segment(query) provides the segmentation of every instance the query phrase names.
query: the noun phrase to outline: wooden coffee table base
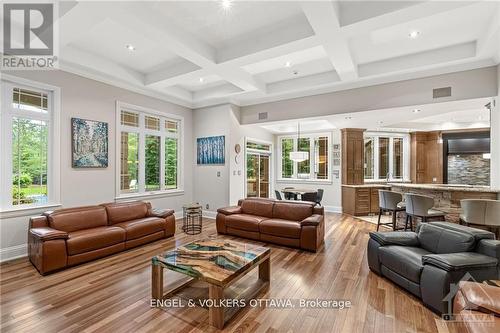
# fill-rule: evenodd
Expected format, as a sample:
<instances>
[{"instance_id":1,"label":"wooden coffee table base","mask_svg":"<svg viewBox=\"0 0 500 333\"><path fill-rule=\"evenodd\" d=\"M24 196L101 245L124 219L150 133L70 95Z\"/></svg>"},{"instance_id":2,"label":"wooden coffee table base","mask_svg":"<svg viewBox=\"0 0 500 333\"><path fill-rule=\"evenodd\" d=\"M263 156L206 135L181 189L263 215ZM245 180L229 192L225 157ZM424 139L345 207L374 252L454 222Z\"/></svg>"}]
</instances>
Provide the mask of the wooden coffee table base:
<instances>
[{"instance_id":1,"label":"wooden coffee table base","mask_svg":"<svg viewBox=\"0 0 500 333\"><path fill-rule=\"evenodd\" d=\"M243 273L236 276L230 281L223 286L207 282L209 290L208 297L215 305L224 299L224 290L244 276L258 265L258 281L249 290L245 291L242 295L238 295L238 298L245 298L247 301L269 287L270 281L270 255L263 256L260 261L256 262ZM152 264L152 299L166 299L171 297L184 288L198 280L193 278L165 292L163 281L163 265ZM224 325L240 308L233 308L227 309L224 307L213 306L208 308L209 314L209 324L219 329L223 329Z\"/></svg>"}]
</instances>

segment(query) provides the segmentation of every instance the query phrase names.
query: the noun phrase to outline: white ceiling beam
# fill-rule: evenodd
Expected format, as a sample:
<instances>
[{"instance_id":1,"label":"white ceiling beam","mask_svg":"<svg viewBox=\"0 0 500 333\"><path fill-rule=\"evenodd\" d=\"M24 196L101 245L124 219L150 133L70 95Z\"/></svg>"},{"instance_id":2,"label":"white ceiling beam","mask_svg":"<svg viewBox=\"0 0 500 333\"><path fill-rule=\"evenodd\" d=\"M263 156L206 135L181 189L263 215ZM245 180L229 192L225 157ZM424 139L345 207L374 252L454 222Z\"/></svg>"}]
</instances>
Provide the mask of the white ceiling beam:
<instances>
[{"instance_id":1,"label":"white ceiling beam","mask_svg":"<svg viewBox=\"0 0 500 333\"><path fill-rule=\"evenodd\" d=\"M385 14L373 17L347 25L341 27L341 30L345 37L350 37L369 33L373 31L392 26L409 22L415 20L424 18L435 15L462 7L477 3L477 1L425 1L425 2L411 6Z\"/></svg>"},{"instance_id":2,"label":"white ceiling beam","mask_svg":"<svg viewBox=\"0 0 500 333\"><path fill-rule=\"evenodd\" d=\"M265 84L258 81L249 74L240 68L232 66L221 66L216 63L216 50L212 47L183 30L178 27L168 23L162 16L152 12L146 8L142 4L130 3L125 3L118 6L110 6L109 12L113 20L130 27L136 27L138 31L148 36L154 40L161 41L172 51L181 57L209 72L217 75L223 79L245 90L261 90L265 91ZM153 83L164 85L160 76L156 76ZM165 80L172 79L166 75Z\"/></svg>"},{"instance_id":3,"label":"white ceiling beam","mask_svg":"<svg viewBox=\"0 0 500 333\"><path fill-rule=\"evenodd\" d=\"M493 2L489 5L491 5L494 12L491 19L490 23L480 39L478 39L477 44L477 55L481 57L492 53L494 58L496 62L500 62L500 3Z\"/></svg>"},{"instance_id":4,"label":"white ceiling beam","mask_svg":"<svg viewBox=\"0 0 500 333\"><path fill-rule=\"evenodd\" d=\"M342 81L352 80L358 77L356 64L355 64L349 49L348 43L342 34L339 21L338 14L336 10L336 6L330 1L322 2L302 2L301 5L304 12L317 36L320 40L334 67Z\"/></svg>"},{"instance_id":5,"label":"white ceiling beam","mask_svg":"<svg viewBox=\"0 0 500 333\"><path fill-rule=\"evenodd\" d=\"M58 21L59 27L60 27L59 32L60 37L59 42L59 46L61 49L65 46L78 39L79 37L84 36L94 27L106 19L106 13L103 11L97 11L95 7L91 3L79 2L72 5L71 9L68 8L66 12L62 14ZM60 11L64 3L63 1L60 6Z\"/></svg>"},{"instance_id":6,"label":"white ceiling beam","mask_svg":"<svg viewBox=\"0 0 500 333\"><path fill-rule=\"evenodd\" d=\"M209 74L207 70L199 68L199 67L187 61L184 61L181 63L167 66L162 69L156 70L150 73L145 76L145 85L150 86L170 86L185 82L186 81L192 81L200 78Z\"/></svg>"}]
</instances>

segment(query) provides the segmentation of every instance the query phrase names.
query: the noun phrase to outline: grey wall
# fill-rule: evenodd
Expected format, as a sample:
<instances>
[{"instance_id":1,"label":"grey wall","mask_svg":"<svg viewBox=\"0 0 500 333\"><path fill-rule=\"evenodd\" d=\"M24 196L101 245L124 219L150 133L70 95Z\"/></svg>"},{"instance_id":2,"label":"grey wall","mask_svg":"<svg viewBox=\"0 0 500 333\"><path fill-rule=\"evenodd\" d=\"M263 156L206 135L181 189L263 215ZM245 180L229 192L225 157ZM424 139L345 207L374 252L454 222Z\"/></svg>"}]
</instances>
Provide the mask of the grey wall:
<instances>
[{"instance_id":1,"label":"grey wall","mask_svg":"<svg viewBox=\"0 0 500 333\"><path fill-rule=\"evenodd\" d=\"M184 116L184 154L185 158L184 187L184 193L179 195L159 197L152 199L146 198L157 208L169 208L180 211L183 204L192 200L193 188L192 175L193 153L192 110L160 100L61 71L21 71L8 74L61 87L61 153L60 157L61 181L60 197L62 206L67 207L97 204L115 200L115 150L117 146L115 140L115 104L117 100L135 105ZM78 117L107 122L109 126L109 166L104 169L72 169L71 164L71 142L70 121L71 117ZM37 210L29 213L7 214L1 213L0 230L0 250L1 257L8 257L20 255L26 252L27 231L29 215L37 215Z\"/></svg>"},{"instance_id":2,"label":"grey wall","mask_svg":"<svg viewBox=\"0 0 500 333\"><path fill-rule=\"evenodd\" d=\"M269 112L267 121L271 121L330 115L351 112L356 112L379 109L432 103L475 98L496 96L498 92L497 67L488 67L479 69L391 83L318 95L241 107L241 124L259 123L258 114L262 112ZM432 88L452 86L452 96L436 100L432 99Z\"/></svg>"}]
</instances>

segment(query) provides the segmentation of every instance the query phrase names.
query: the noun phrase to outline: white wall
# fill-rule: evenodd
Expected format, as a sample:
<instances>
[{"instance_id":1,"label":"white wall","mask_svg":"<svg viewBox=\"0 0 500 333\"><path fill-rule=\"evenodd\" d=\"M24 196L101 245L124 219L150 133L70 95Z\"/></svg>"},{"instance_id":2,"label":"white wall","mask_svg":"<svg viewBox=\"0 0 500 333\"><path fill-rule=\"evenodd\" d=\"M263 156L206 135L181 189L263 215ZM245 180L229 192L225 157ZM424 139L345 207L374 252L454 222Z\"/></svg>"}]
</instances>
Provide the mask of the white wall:
<instances>
[{"instance_id":1,"label":"white wall","mask_svg":"<svg viewBox=\"0 0 500 333\"><path fill-rule=\"evenodd\" d=\"M396 82L305 97L241 107L241 124L248 124L262 122L258 118L258 114L262 112L268 112L268 117L265 122L346 113L357 112L412 105L426 104L483 97L491 97L497 95L497 71L495 66L478 69L411 80ZM432 89L452 86L452 96L435 100L432 97Z\"/></svg>"},{"instance_id":2,"label":"white wall","mask_svg":"<svg viewBox=\"0 0 500 333\"><path fill-rule=\"evenodd\" d=\"M280 190L286 187L292 187L316 190L320 188L324 189L324 192L322 202L322 206L324 206L326 211L333 212L342 212L341 191L341 166L333 166L332 158L333 152L332 146L330 146L329 155L329 162L332 166L331 177L332 178L330 182L313 183L305 181L285 181L275 180L275 189ZM331 132L332 136L332 144L341 144L341 135L340 130L334 130ZM278 148L278 135L275 135L275 152ZM333 170L339 170L339 177L337 178L333 176ZM276 162L275 170L278 170L278 161L276 158L275 164ZM278 175L276 175L276 179L278 179ZM324 134L324 131L320 132Z\"/></svg>"},{"instance_id":3,"label":"white wall","mask_svg":"<svg viewBox=\"0 0 500 333\"><path fill-rule=\"evenodd\" d=\"M491 147L490 149L491 153L490 168L491 186L495 188L500 188L500 64L497 68L497 88L498 86L497 96L492 99L492 106L490 123L491 131L490 133L491 137Z\"/></svg>"},{"instance_id":4,"label":"white wall","mask_svg":"<svg viewBox=\"0 0 500 333\"><path fill-rule=\"evenodd\" d=\"M182 205L192 200L193 188L192 175L193 153L192 110L177 105L68 73L60 71L24 71L20 72L9 72L9 74L60 87L61 91L61 153L60 157L61 181L61 203L63 207L81 206L115 201L115 150L117 146L115 140L115 104L117 100L124 102L179 115L184 116L184 154L185 160L184 193L179 195L159 197L152 199L144 198L152 202L153 206L160 208L170 208L181 212ZM77 117L107 122L109 127L109 166L104 169L74 169L71 165L71 141L70 122L72 117ZM6 214L2 213L0 224L0 250L1 258L5 258L22 255L26 253L27 232L29 215L24 214ZM32 211L30 215L38 215Z\"/></svg>"}]
</instances>

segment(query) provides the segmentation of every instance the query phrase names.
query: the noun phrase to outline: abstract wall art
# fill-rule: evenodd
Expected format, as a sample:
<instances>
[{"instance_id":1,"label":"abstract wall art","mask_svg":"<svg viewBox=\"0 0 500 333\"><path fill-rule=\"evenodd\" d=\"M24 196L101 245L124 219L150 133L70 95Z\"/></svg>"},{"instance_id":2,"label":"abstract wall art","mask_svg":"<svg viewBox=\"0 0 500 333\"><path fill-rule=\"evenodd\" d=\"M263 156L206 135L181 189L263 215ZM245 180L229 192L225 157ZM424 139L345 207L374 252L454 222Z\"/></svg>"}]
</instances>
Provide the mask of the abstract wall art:
<instances>
[{"instance_id":1,"label":"abstract wall art","mask_svg":"<svg viewBox=\"0 0 500 333\"><path fill-rule=\"evenodd\" d=\"M104 122L95 121L76 118L71 118L72 138L72 164L73 168L104 168L108 167L108 124Z\"/></svg>"},{"instance_id":2,"label":"abstract wall art","mask_svg":"<svg viewBox=\"0 0 500 333\"><path fill-rule=\"evenodd\" d=\"M212 137L197 138L197 165L221 165L225 164L225 136L214 136Z\"/></svg>"}]
</instances>

